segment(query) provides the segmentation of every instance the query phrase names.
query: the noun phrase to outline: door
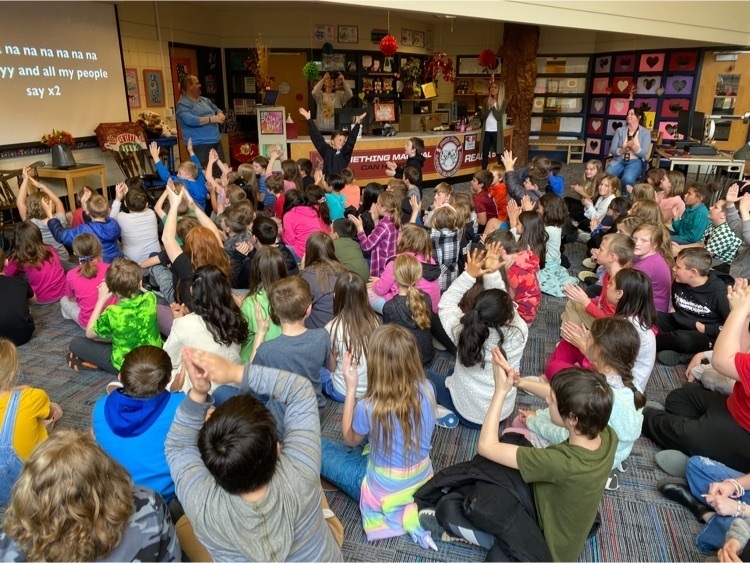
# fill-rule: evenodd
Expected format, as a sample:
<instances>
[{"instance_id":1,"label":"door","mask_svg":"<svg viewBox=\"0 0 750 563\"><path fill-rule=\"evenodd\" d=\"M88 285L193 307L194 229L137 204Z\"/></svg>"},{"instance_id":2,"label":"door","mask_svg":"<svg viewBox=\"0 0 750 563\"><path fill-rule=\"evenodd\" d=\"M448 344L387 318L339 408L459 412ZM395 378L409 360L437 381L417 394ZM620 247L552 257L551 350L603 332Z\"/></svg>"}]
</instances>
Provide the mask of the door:
<instances>
[{"instance_id":1,"label":"door","mask_svg":"<svg viewBox=\"0 0 750 563\"><path fill-rule=\"evenodd\" d=\"M750 53L739 53L737 61L716 61L716 52L705 51L698 92L696 110L709 115L741 115L750 108ZM747 142L749 125L739 120L720 120L716 119L715 146L721 150L736 151Z\"/></svg>"},{"instance_id":2,"label":"door","mask_svg":"<svg viewBox=\"0 0 750 563\"><path fill-rule=\"evenodd\" d=\"M195 49L180 47L172 47L170 50L170 70L172 79L175 107L181 96L180 83L182 76L186 74L197 75L198 73L197 54ZM182 138L182 133L178 126L178 145L180 153L180 162L188 161L189 157Z\"/></svg>"},{"instance_id":3,"label":"door","mask_svg":"<svg viewBox=\"0 0 750 563\"><path fill-rule=\"evenodd\" d=\"M298 108L302 107L309 110L309 102L308 93L310 87L301 70L308 61L307 53L303 52L272 52L269 57L269 67L270 73L273 78L273 89L279 91L279 96L276 105L285 107L287 113L298 126L299 135L309 135L309 130L306 122L299 113Z\"/></svg>"}]
</instances>

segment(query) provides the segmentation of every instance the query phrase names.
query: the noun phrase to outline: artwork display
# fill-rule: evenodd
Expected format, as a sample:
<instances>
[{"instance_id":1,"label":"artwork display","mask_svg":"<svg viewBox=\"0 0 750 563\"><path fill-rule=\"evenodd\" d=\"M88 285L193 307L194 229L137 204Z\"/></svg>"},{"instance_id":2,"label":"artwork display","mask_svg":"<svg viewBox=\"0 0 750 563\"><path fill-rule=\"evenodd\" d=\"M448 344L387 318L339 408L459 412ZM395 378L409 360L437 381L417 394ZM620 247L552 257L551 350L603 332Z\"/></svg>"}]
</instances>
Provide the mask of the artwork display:
<instances>
[{"instance_id":1,"label":"artwork display","mask_svg":"<svg viewBox=\"0 0 750 563\"><path fill-rule=\"evenodd\" d=\"M146 105L149 107L162 107L165 105L164 84L163 74L161 70L151 69L143 69L144 86L146 93Z\"/></svg>"},{"instance_id":2,"label":"artwork display","mask_svg":"<svg viewBox=\"0 0 750 563\"><path fill-rule=\"evenodd\" d=\"M136 69L132 68L124 68L128 99L129 108L137 108L141 107L141 96L138 81L138 74Z\"/></svg>"},{"instance_id":3,"label":"artwork display","mask_svg":"<svg viewBox=\"0 0 750 563\"><path fill-rule=\"evenodd\" d=\"M262 110L259 113L261 134L266 135L280 135L284 134L284 115L283 111L275 110L268 111Z\"/></svg>"},{"instance_id":4,"label":"artwork display","mask_svg":"<svg viewBox=\"0 0 750 563\"><path fill-rule=\"evenodd\" d=\"M401 29L401 46L413 46L414 41L413 40L413 31L408 29Z\"/></svg>"},{"instance_id":5,"label":"artwork display","mask_svg":"<svg viewBox=\"0 0 750 563\"><path fill-rule=\"evenodd\" d=\"M335 39L335 34L336 26L328 24L315 24L313 27L313 37L316 41L321 42L333 42Z\"/></svg>"},{"instance_id":6,"label":"artwork display","mask_svg":"<svg viewBox=\"0 0 750 563\"><path fill-rule=\"evenodd\" d=\"M640 72L661 72L664 68L666 53L653 53L651 54L645 54L641 55L639 68Z\"/></svg>"},{"instance_id":7,"label":"artwork display","mask_svg":"<svg viewBox=\"0 0 750 563\"><path fill-rule=\"evenodd\" d=\"M359 43L358 34L358 26L354 26L338 25L338 42L343 43Z\"/></svg>"},{"instance_id":8,"label":"artwork display","mask_svg":"<svg viewBox=\"0 0 750 563\"><path fill-rule=\"evenodd\" d=\"M422 48L425 47L425 37L424 32L417 31L413 31L413 46Z\"/></svg>"}]
</instances>

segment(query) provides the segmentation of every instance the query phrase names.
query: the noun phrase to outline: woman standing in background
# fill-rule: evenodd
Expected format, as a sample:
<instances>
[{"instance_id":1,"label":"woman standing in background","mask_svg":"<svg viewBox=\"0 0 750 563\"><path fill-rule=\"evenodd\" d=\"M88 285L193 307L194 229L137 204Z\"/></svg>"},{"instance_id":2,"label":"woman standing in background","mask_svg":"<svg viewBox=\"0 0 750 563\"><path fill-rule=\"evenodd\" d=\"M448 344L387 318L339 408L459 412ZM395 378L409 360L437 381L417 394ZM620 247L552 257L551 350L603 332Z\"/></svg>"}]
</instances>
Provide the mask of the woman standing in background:
<instances>
[{"instance_id":1,"label":"woman standing in background","mask_svg":"<svg viewBox=\"0 0 750 563\"><path fill-rule=\"evenodd\" d=\"M489 84L489 95L482 108L481 119L483 131L482 144L482 169L487 170L490 150L495 150L498 164L500 163L500 156L504 150L503 125L507 104L505 97L505 87L503 83L493 81Z\"/></svg>"}]
</instances>

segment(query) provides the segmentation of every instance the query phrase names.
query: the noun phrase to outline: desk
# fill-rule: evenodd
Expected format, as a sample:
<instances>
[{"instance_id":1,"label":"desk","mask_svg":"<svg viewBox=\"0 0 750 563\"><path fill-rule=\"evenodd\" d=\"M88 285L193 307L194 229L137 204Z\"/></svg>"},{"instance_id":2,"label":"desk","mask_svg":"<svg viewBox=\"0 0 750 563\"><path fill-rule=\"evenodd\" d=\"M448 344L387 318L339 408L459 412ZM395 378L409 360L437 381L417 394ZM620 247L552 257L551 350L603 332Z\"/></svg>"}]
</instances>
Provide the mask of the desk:
<instances>
[{"instance_id":1,"label":"desk","mask_svg":"<svg viewBox=\"0 0 750 563\"><path fill-rule=\"evenodd\" d=\"M101 185L102 193L106 190L107 185L105 168L105 164L88 164L80 163L72 168L66 170L46 167L40 167L36 169L39 178L58 179L65 179L68 195L68 202L71 210L75 210L75 188L74 179L90 176L99 176Z\"/></svg>"},{"instance_id":2,"label":"desk","mask_svg":"<svg viewBox=\"0 0 750 563\"><path fill-rule=\"evenodd\" d=\"M404 164L407 158L404 152L404 146L410 137L419 136L424 142L425 148L422 155L426 158L422 169L424 182L449 180L454 177L467 176L481 170L481 147L479 141L482 129L463 133L453 131L416 133L406 132L389 137L377 136L364 136L357 140L349 166L355 173L356 182L363 185L369 182L387 183L391 179L386 173L386 161L392 161L398 164ZM288 140L290 159L309 158L315 165L321 158L308 136ZM505 146L510 147L512 143L513 126L509 126L504 129ZM491 151L490 160L494 159L494 151Z\"/></svg>"},{"instance_id":3,"label":"desk","mask_svg":"<svg viewBox=\"0 0 750 563\"><path fill-rule=\"evenodd\" d=\"M716 168L715 176L718 176L718 169L722 168L726 169L727 174L737 175L738 181L743 178L746 160L734 160L729 156L720 153L717 155L691 155L679 153L676 155L663 149L657 149L655 151L659 158L670 160L670 170L673 170L675 166L693 166L704 167L712 167Z\"/></svg>"}]
</instances>

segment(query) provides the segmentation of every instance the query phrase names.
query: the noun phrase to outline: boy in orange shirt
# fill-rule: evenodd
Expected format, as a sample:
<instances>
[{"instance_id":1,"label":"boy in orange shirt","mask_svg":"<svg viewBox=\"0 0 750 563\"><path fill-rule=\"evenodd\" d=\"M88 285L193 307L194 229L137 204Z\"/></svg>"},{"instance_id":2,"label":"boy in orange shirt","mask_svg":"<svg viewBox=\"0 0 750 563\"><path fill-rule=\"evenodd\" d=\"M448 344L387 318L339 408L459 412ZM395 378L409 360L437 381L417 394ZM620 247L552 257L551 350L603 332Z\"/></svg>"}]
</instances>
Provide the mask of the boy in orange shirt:
<instances>
[{"instance_id":1,"label":"boy in orange shirt","mask_svg":"<svg viewBox=\"0 0 750 563\"><path fill-rule=\"evenodd\" d=\"M340 174L344 181L345 185L341 192L345 197L345 208L353 207L356 211L360 207L361 191L359 186L354 183L355 179L355 175L353 169L349 167L347 167L342 170Z\"/></svg>"}]
</instances>

